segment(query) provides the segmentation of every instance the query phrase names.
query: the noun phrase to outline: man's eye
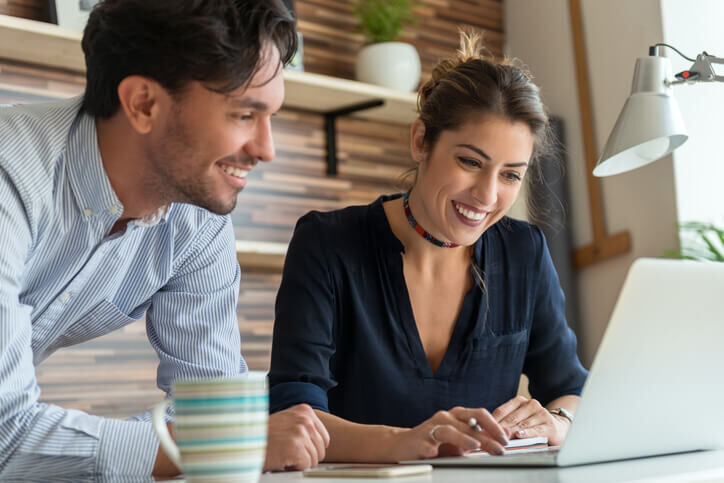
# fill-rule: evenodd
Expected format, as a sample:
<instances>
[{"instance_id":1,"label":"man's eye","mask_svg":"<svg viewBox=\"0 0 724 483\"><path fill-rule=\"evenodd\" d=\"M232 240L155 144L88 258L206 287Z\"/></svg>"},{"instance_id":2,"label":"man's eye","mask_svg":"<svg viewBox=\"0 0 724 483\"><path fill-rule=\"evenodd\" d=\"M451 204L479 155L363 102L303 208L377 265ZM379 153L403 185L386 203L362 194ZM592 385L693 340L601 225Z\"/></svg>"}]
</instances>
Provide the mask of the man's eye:
<instances>
[{"instance_id":1,"label":"man's eye","mask_svg":"<svg viewBox=\"0 0 724 483\"><path fill-rule=\"evenodd\" d=\"M238 114L234 115L235 118L244 121L250 120L253 118L253 114L251 113L244 113L242 114Z\"/></svg>"}]
</instances>

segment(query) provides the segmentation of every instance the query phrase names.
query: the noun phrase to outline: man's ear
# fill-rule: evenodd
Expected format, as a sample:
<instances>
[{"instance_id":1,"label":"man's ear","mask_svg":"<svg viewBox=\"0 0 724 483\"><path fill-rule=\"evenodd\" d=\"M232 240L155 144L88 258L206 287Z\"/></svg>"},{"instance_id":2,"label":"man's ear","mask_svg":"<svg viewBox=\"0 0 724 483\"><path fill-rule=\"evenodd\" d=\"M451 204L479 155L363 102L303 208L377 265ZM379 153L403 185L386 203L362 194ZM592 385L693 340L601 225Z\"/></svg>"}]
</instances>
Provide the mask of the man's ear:
<instances>
[{"instance_id":1,"label":"man's ear","mask_svg":"<svg viewBox=\"0 0 724 483\"><path fill-rule=\"evenodd\" d=\"M413 122L411 129L411 137L410 142L411 154L414 161L418 163L422 162L425 158L424 138L425 136L425 125L423 121L418 119Z\"/></svg>"},{"instance_id":2,"label":"man's ear","mask_svg":"<svg viewBox=\"0 0 724 483\"><path fill-rule=\"evenodd\" d=\"M147 134L152 130L154 120L158 115L161 108L160 100L163 94L161 86L156 82L146 77L134 75L123 78L118 87L118 94L121 107L133 129L140 134Z\"/></svg>"}]
</instances>

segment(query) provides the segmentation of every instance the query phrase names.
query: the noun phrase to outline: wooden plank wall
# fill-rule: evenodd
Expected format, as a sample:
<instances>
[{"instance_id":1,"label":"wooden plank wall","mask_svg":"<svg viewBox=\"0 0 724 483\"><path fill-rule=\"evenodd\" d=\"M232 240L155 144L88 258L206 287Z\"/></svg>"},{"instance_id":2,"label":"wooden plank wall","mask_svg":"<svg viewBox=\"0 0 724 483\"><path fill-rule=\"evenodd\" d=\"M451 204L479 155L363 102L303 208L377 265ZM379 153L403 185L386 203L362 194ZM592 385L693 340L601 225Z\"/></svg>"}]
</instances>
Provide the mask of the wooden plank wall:
<instances>
[{"instance_id":1,"label":"wooden plank wall","mask_svg":"<svg viewBox=\"0 0 724 483\"><path fill-rule=\"evenodd\" d=\"M50 17L49 8L50 2L47 0L0 0L0 14L2 14L31 19L47 21Z\"/></svg>"},{"instance_id":2,"label":"wooden plank wall","mask_svg":"<svg viewBox=\"0 0 724 483\"><path fill-rule=\"evenodd\" d=\"M382 193L393 192L400 175L408 166L408 127L346 118L338 120L340 173L335 179L325 175L323 118L313 114L284 110L274 120L274 132L277 149L277 159L253 171L233 215L237 239L287 242L296 220L310 209L329 210L352 204L368 203ZM139 322L107 336L56 353L36 369L43 400L100 414L123 417L143 411L163 396L155 387L156 356L145 339L145 326ZM472 26L484 30L491 53L502 55L503 35L502 0L420 0L418 11L421 22L405 31L403 39L416 45L423 61L423 76L427 76L437 60L452 53L456 47L458 26ZM363 41L362 36L354 32L355 24L349 0L297 0L299 27L304 37L305 70L353 79L354 58ZM273 320L273 303L280 280L279 272L245 270L242 266L242 285L237 312L242 339L242 352L251 368L261 370L268 368ZM0 62L0 102L32 102L69 97L81 93L84 85L83 77L62 72ZM41 0L0 0L0 13L47 21L46 2Z\"/></svg>"}]
</instances>

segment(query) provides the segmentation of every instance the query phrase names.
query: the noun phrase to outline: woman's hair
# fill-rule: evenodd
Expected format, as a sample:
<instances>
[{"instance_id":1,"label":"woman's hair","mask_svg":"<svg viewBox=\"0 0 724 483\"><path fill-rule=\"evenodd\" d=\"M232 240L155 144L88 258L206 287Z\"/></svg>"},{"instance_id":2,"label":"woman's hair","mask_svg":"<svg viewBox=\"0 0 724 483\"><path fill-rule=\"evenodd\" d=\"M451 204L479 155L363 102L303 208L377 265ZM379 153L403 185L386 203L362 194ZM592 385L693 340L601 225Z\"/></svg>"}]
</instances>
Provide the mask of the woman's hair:
<instances>
[{"instance_id":1,"label":"woman's hair","mask_svg":"<svg viewBox=\"0 0 724 483\"><path fill-rule=\"evenodd\" d=\"M513 59L495 63L484 47L481 33L461 31L460 47L455 57L443 60L433 69L431 78L420 87L418 94L418 108L419 118L425 125L424 145L427 150L434 147L441 133L447 130L454 130L471 120L488 115L495 115L513 122L522 122L528 126L535 139L533 154L533 161L548 149L548 118L537 87L526 69Z\"/></svg>"},{"instance_id":2,"label":"woman's hair","mask_svg":"<svg viewBox=\"0 0 724 483\"><path fill-rule=\"evenodd\" d=\"M534 138L533 152L525 179L528 184L544 182L537 161L541 156L550 153L549 120L538 89L525 67L515 60L496 62L484 47L481 33L460 31L460 48L454 57L440 61L433 70L431 78L421 86L418 92L418 108L419 118L425 125L423 147L428 153L433 150L442 132L459 128L468 122L492 115L514 122L521 122L528 126ZM403 175L408 188L416 182L417 166ZM473 263L480 287L485 292L484 273ZM529 215L541 217L531 198L527 197Z\"/></svg>"},{"instance_id":3,"label":"woman's hair","mask_svg":"<svg viewBox=\"0 0 724 483\"><path fill-rule=\"evenodd\" d=\"M527 184L544 183L541 170L537 162L541 157L553 153L555 144L550 135L549 120L538 89L527 69L515 59L508 59L497 63L484 47L482 33L460 31L460 49L454 57L440 61L433 70L431 78L419 88L417 105L419 117L425 127L423 146L428 152L432 151L443 131L458 129L469 121L483 118L488 115L494 115L515 122L521 122L528 126L534 137L533 152L525 179ZM416 182L418 165L402 174L401 186L408 191ZM542 219L546 218L528 196L528 211L532 218Z\"/></svg>"},{"instance_id":4,"label":"woman's hair","mask_svg":"<svg viewBox=\"0 0 724 483\"><path fill-rule=\"evenodd\" d=\"M265 46L269 44L279 50L282 64L286 64L294 54L297 44L295 18L279 0L104 0L92 9L83 37L82 44L87 66L87 84L82 107L89 114L105 119L116 113L120 105L117 90L119 84L127 76L140 75L152 78L172 94L180 93L192 81L198 81L214 92L227 93L246 85L266 60Z\"/></svg>"}]
</instances>

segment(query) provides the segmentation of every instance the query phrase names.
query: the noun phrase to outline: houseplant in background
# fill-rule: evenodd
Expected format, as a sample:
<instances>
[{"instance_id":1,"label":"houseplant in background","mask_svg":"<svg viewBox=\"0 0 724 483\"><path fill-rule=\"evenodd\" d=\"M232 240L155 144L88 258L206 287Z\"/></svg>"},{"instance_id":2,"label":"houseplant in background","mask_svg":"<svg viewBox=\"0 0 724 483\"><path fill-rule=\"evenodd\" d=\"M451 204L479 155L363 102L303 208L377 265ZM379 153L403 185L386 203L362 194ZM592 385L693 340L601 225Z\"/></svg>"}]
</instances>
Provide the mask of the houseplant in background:
<instances>
[{"instance_id":1,"label":"houseplant in background","mask_svg":"<svg viewBox=\"0 0 724 483\"><path fill-rule=\"evenodd\" d=\"M681 250L669 252L665 255L671 257L691 260L724 262L724 229L718 227L712 223L700 222L698 220L679 224L681 243Z\"/></svg>"},{"instance_id":2,"label":"houseplant in background","mask_svg":"<svg viewBox=\"0 0 724 483\"><path fill-rule=\"evenodd\" d=\"M285 68L288 70L300 71L304 71L303 56L303 37L301 32L297 31L297 35L298 43L297 49L293 57L289 62ZM296 19L297 17L294 0L283 0L284 4Z\"/></svg>"},{"instance_id":3,"label":"houseplant in background","mask_svg":"<svg viewBox=\"0 0 724 483\"><path fill-rule=\"evenodd\" d=\"M417 19L414 10L416 0L355 0L354 13L360 24L360 29L366 38L367 44L358 54L356 66L356 77L360 81L408 92L417 88L420 77L420 60L418 52L412 44L396 41L405 26L416 23Z\"/></svg>"}]
</instances>

